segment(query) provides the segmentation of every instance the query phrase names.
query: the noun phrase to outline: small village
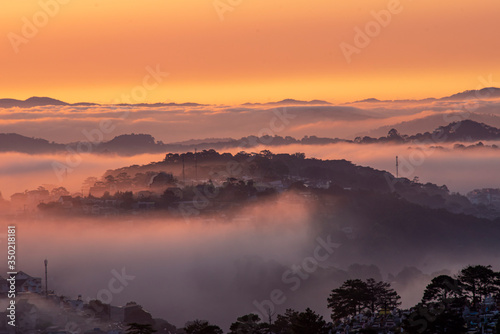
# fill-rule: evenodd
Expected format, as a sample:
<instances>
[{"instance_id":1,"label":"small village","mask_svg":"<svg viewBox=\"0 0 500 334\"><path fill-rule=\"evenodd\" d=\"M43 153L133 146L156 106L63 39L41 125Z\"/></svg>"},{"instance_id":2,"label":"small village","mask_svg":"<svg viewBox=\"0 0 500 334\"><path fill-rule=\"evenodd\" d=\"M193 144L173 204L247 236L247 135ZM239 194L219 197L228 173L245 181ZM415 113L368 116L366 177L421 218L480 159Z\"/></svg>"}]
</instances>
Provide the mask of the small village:
<instances>
[{"instance_id":1,"label":"small village","mask_svg":"<svg viewBox=\"0 0 500 334\"><path fill-rule=\"evenodd\" d=\"M245 202L252 202L269 195L285 193L292 189L307 200L315 197L314 192L321 189L366 190L388 192L396 192L408 201L436 208L444 208L452 212L469 214L490 219L500 216L500 189L480 189L469 192L466 196L449 192L446 186L419 183L419 179L395 178L386 172L355 165L345 160L327 161L306 158L302 153L288 154L274 154L266 150L256 153L241 152L235 155L209 150L179 154L168 153L164 160L140 166L136 165L108 171L100 177L87 177L76 192L59 185L43 184L34 189L12 194L9 201L0 197L0 207L3 215L15 216L46 217L54 214L59 215L112 217L125 214L138 215L155 213L186 216L193 212L220 214L226 209L236 207Z\"/></svg>"},{"instance_id":2,"label":"small village","mask_svg":"<svg viewBox=\"0 0 500 334\"><path fill-rule=\"evenodd\" d=\"M53 290L46 290L42 283L42 278L33 277L20 270L16 276L15 284L16 290L16 320L15 333L36 334L126 334L127 323L156 323L164 328L160 333L175 333L173 326L159 319L155 319L139 305L132 301L121 307L105 304L97 299L83 301L81 294L74 298L68 297L56 294ZM0 276L0 305L7 305L8 281ZM0 313L0 334L14 333L14 328L7 326L7 311Z\"/></svg>"}]
</instances>

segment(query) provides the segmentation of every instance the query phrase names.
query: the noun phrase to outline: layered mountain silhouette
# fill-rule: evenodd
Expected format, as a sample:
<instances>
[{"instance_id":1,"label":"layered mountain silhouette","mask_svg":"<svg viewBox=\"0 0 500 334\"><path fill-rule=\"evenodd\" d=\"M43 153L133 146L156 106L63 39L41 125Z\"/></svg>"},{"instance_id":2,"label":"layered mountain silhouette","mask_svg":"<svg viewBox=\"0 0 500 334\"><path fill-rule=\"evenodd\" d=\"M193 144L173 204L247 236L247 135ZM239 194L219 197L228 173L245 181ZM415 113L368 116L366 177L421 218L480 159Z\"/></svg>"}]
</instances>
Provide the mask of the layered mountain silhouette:
<instances>
[{"instance_id":1,"label":"layered mountain silhouette","mask_svg":"<svg viewBox=\"0 0 500 334\"><path fill-rule=\"evenodd\" d=\"M87 106L94 105L98 105L94 103L88 103L86 102L70 104L59 100L47 97L32 97L23 101L15 99L0 99L0 108L13 108L11 107L28 108L42 106L67 106L71 105L74 106L87 105Z\"/></svg>"},{"instance_id":2,"label":"layered mountain silhouette","mask_svg":"<svg viewBox=\"0 0 500 334\"><path fill-rule=\"evenodd\" d=\"M469 90L446 97L440 99L443 100L455 100L474 99L493 98L500 97L500 88L492 87L489 87L478 90Z\"/></svg>"},{"instance_id":3,"label":"layered mountain silhouette","mask_svg":"<svg viewBox=\"0 0 500 334\"><path fill-rule=\"evenodd\" d=\"M445 126L451 122L457 120L464 120L464 112L456 111L458 112L451 112L446 114L438 113L420 118L395 124L387 125L383 126L365 133L358 134L357 136L368 136L377 138L386 135L391 129L395 128L401 133L412 135L419 133L424 133L430 129L434 129L441 126ZM500 116L486 112L479 113L475 112L466 113L467 119L473 121L480 123L484 123L495 127L500 128Z\"/></svg>"},{"instance_id":4,"label":"layered mountain silhouette","mask_svg":"<svg viewBox=\"0 0 500 334\"><path fill-rule=\"evenodd\" d=\"M391 129L385 137L376 138L368 137L369 136L355 138L355 142L362 143L382 143L386 142L401 143L410 143L414 142L427 143L454 142L471 142L481 140L500 140L500 129L481 123L470 120L462 120L464 121L454 122L444 126L440 126L432 132L419 133L411 136L406 135L402 135L395 129Z\"/></svg>"},{"instance_id":5,"label":"layered mountain silhouette","mask_svg":"<svg viewBox=\"0 0 500 334\"><path fill-rule=\"evenodd\" d=\"M47 141L48 140L36 138L31 138L17 134L13 133L9 133L7 134L0 134L0 152L17 152L33 154L42 153L56 152L64 150L65 145Z\"/></svg>"},{"instance_id":6,"label":"layered mountain silhouette","mask_svg":"<svg viewBox=\"0 0 500 334\"><path fill-rule=\"evenodd\" d=\"M201 104L188 102L186 103L148 103L128 104L116 104L119 106L128 106L147 107L161 107L170 106L189 107L202 106L206 106L206 104Z\"/></svg>"},{"instance_id":7,"label":"layered mountain silhouette","mask_svg":"<svg viewBox=\"0 0 500 334\"><path fill-rule=\"evenodd\" d=\"M500 129L481 123L469 120L464 120L439 127L431 132L419 133L415 135L402 135L395 129L391 129L385 137L373 138L368 136L362 137L357 137L354 141L343 139L312 136L306 136L301 139L297 139L289 136L249 136L238 139L227 138L217 139L212 138L205 140L191 140L183 142L165 144L148 134L126 134L117 136L111 140L98 143L75 142L66 144L50 142L44 139L36 138L31 138L14 133L0 134L0 152L19 152L32 154L43 153L54 153L75 150L84 146L86 152L105 154L133 155L137 154L148 153L179 152L197 149L202 150L213 149L217 150L231 148L249 149L260 145L273 146L281 146L294 144L305 145L322 145L338 143L352 143L363 144L380 143L403 144L422 143L431 144L460 142L471 142L491 140L500 140Z\"/></svg>"},{"instance_id":8,"label":"layered mountain silhouette","mask_svg":"<svg viewBox=\"0 0 500 334\"><path fill-rule=\"evenodd\" d=\"M275 102L261 103L244 103L243 105L253 106L260 105L331 105L331 103L326 101L320 100L316 100L306 101L291 99L286 99L279 101Z\"/></svg>"},{"instance_id":9,"label":"layered mountain silhouette","mask_svg":"<svg viewBox=\"0 0 500 334\"><path fill-rule=\"evenodd\" d=\"M379 100L375 98L370 98L353 102L351 103L378 102L425 102L441 100L459 100L476 99L495 98L500 97L500 88L492 87L489 87L478 90L469 90L438 99L434 98L430 98L418 100ZM40 106L59 106L63 105L74 106L83 106L100 105L96 103L86 102L75 103L73 104L47 97L31 97L26 100L9 99L9 98L0 99L0 108L10 108L15 107L24 108L28 108ZM244 103L245 106L272 105L331 105L329 101L319 100L304 101L292 99L285 99L280 101L264 103ZM122 106L128 106L130 105L146 107L179 106L203 106L206 104L191 103L154 103L150 104L146 103L130 104L116 104Z\"/></svg>"},{"instance_id":10,"label":"layered mountain silhouette","mask_svg":"<svg viewBox=\"0 0 500 334\"><path fill-rule=\"evenodd\" d=\"M25 100L10 99L8 98L0 99L0 108L11 108L15 107L22 108L28 108L44 106L90 106L101 105L96 103L85 102L73 103L73 104L65 102L55 99L47 97L32 97ZM144 107L151 107L174 106L183 106L187 107L198 106L202 106L201 104L193 103L183 103L179 104L175 103L156 103L152 104L142 103L137 104L133 104L133 106ZM129 106L132 104L116 104L122 106Z\"/></svg>"},{"instance_id":11,"label":"layered mountain silhouette","mask_svg":"<svg viewBox=\"0 0 500 334\"><path fill-rule=\"evenodd\" d=\"M355 101L351 103L366 103L389 102L405 102L403 103L412 102L428 102L437 101L458 100L481 99L496 98L500 97L500 88L492 87L488 87L478 90L467 90L463 92L457 93L450 96L439 98L429 98L414 100L409 99L405 100L380 100L375 98L371 98Z\"/></svg>"}]
</instances>

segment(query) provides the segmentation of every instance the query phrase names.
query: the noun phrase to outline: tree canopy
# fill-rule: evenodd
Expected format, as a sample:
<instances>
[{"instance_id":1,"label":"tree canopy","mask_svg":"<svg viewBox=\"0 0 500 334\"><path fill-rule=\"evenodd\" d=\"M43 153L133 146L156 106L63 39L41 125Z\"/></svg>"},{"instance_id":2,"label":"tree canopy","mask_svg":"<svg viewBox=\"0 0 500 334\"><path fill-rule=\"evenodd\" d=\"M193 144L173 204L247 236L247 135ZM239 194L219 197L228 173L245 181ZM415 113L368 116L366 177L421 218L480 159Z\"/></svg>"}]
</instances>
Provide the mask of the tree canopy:
<instances>
[{"instance_id":1,"label":"tree canopy","mask_svg":"<svg viewBox=\"0 0 500 334\"><path fill-rule=\"evenodd\" d=\"M472 266L470 265L461 270L458 276L458 280L462 283L464 289L472 299L472 303L475 305L483 300L483 298L491 294L499 292L500 283L498 279L499 275L493 271L491 265L486 266L478 265Z\"/></svg>"},{"instance_id":2,"label":"tree canopy","mask_svg":"<svg viewBox=\"0 0 500 334\"><path fill-rule=\"evenodd\" d=\"M426 287L422 300L423 303L428 302L440 302L447 303L450 298L460 298L463 294L463 287L462 283L458 280L451 277L447 275L441 275L432 279L431 283Z\"/></svg>"},{"instance_id":3,"label":"tree canopy","mask_svg":"<svg viewBox=\"0 0 500 334\"><path fill-rule=\"evenodd\" d=\"M255 314L248 314L241 317L237 318L237 321L231 324L230 329L231 330L230 334L263 334L268 332L267 328L267 324L263 324L259 316Z\"/></svg>"},{"instance_id":4,"label":"tree canopy","mask_svg":"<svg viewBox=\"0 0 500 334\"><path fill-rule=\"evenodd\" d=\"M341 320L349 316L354 316L360 313L365 309L369 310L374 314L382 311L386 312L400 306L400 297L395 290L391 288L390 283L384 282L378 282L371 278L365 281L359 279L349 280L345 281L341 287L333 290L328 300L328 306L332 311L332 320Z\"/></svg>"},{"instance_id":5,"label":"tree canopy","mask_svg":"<svg viewBox=\"0 0 500 334\"><path fill-rule=\"evenodd\" d=\"M191 321L186 323L184 329L187 334L223 334L223 333L222 329L218 326L210 324L208 321L202 320L194 320L196 321Z\"/></svg>"},{"instance_id":6,"label":"tree canopy","mask_svg":"<svg viewBox=\"0 0 500 334\"><path fill-rule=\"evenodd\" d=\"M152 328L152 325L148 324L130 323L128 324L129 328L127 330L127 334L151 334L157 332L157 331Z\"/></svg>"}]
</instances>

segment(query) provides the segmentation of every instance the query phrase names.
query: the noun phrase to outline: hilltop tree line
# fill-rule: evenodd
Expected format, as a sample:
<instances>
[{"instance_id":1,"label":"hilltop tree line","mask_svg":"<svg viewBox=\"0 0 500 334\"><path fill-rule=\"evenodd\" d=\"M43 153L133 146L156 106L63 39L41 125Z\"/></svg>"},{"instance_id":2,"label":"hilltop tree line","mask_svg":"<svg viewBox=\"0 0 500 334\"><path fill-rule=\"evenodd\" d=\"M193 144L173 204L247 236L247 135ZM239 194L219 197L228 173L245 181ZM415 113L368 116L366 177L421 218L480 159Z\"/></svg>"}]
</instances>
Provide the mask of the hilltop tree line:
<instances>
[{"instance_id":1,"label":"hilltop tree line","mask_svg":"<svg viewBox=\"0 0 500 334\"><path fill-rule=\"evenodd\" d=\"M464 213L484 217L497 217L497 213L488 208L474 205L464 196L449 192L448 187L427 183L420 183L417 176L412 180L404 178L396 178L387 172L365 167L357 166L345 160L322 160L305 157L304 153L286 154L274 154L267 150L255 153L240 152L236 154L218 152L212 149L197 152L175 153L167 153L164 160L140 166L136 165L107 171L102 178L89 177L83 184L81 196L109 199L120 199L124 193L131 191L135 193L147 191L160 194L169 188L186 188L187 192L182 197L177 189L174 197L170 192L164 195L165 204L158 200L158 196L144 199L154 201L158 207L170 205L165 202L172 200L192 201L190 194L192 187L203 187L212 180L217 183L228 181L246 182L250 179L261 183L280 181L289 186L291 181L302 180L312 189L318 184L347 189L372 191L384 194L393 193L410 202L435 209L442 208L455 213ZM254 197L254 191L244 193L243 199ZM132 194L127 194L125 198L129 199ZM221 191L227 190L222 186Z\"/></svg>"},{"instance_id":2,"label":"hilltop tree line","mask_svg":"<svg viewBox=\"0 0 500 334\"><path fill-rule=\"evenodd\" d=\"M489 140L498 140L500 136L500 129L478 122L466 119L458 122L454 122L437 128L431 132L420 133L413 135L400 134L396 129L390 129L386 136L375 138L367 136L357 137L353 140L313 136L305 136L301 139L288 136L269 135L257 136L252 135L236 139L223 139L217 141L173 143L167 144L157 140L149 134L126 134L117 136L108 141L103 141L92 146L92 153L107 154L113 153L126 156L147 153L158 153L168 151L185 151L197 148L203 150L239 148L249 149L263 145L268 146L303 145L322 145L340 143L367 144L378 143L383 144L387 143L396 144L427 143L433 145L437 143ZM68 148L74 151L81 152L81 146L88 145L88 142L60 143L50 142L44 139L28 137L12 133L2 133L0 137L0 152L48 153L67 152Z\"/></svg>"},{"instance_id":3,"label":"hilltop tree line","mask_svg":"<svg viewBox=\"0 0 500 334\"><path fill-rule=\"evenodd\" d=\"M332 290L327 300L328 307L331 311L331 322L327 322L323 317L309 308L301 312L289 309L273 318L274 314L268 313L268 319L262 319L259 315L251 313L237 318L231 325L229 334L328 334L343 325L348 326L359 315L383 319L402 311L397 308L401 305L401 298L388 282L377 281L371 278L366 280L352 279L347 280L338 288ZM409 334L434 333L451 333L458 334L467 332L463 315L465 309L472 311L484 311L485 306L495 309L500 300L500 272L493 271L491 266L469 265L461 270L455 277L444 275L437 276L427 285L420 303L406 312L400 324L394 325L393 329ZM183 329L186 334L223 334L223 330L218 326L205 320L194 320L186 323ZM130 324L128 334L148 334L156 332L150 325ZM368 327L360 329L359 333L378 333L377 329ZM496 319L496 333L500 333L499 316L497 312ZM494 300L493 304L486 304L487 299Z\"/></svg>"}]
</instances>

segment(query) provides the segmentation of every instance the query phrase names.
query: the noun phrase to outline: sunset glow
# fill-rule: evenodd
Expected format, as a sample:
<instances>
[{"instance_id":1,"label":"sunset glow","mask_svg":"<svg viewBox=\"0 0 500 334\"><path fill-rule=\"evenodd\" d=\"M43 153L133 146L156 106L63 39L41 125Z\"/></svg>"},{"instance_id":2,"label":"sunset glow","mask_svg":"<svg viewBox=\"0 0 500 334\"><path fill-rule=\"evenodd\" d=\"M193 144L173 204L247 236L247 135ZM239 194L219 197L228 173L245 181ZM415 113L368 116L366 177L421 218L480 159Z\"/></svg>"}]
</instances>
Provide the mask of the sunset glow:
<instances>
[{"instance_id":1,"label":"sunset glow","mask_svg":"<svg viewBox=\"0 0 500 334\"><path fill-rule=\"evenodd\" d=\"M500 164L500 1L496 0L142 0L4 0L0 12L0 179L0 323L0 333L212 334L263 333L327 334L332 333L500 333L500 179L497 174Z\"/></svg>"},{"instance_id":2,"label":"sunset glow","mask_svg":"<svg viewBox=\"0 0 500 334\"><path fill-rule=\"evenodd\" d=\"M386 1L360 0L347 2L320 0L313 3L302 1L232 1L240 5L219 8L214 4L227 2L189 0L163 1L65 1L48 0L4 3L0 15L1 29L4 37L0 43L2 70L1 90L4 97L24 99L33 95L53 97L70 102L87 101L105 103L115 100L142 82L146 67L159 65L169 76L159 87L149 92L142 102L161 102L165 101L211 103L267 102L291 97L304 100L319 99L342 102L371 97L391 99L437 97L479 86L478 77L491 75L495 78L500 76L499 64L500 44L493 36L498 27L497 15L500 4L494 1ZM361 48L355 45L356 28L365 31L372 28L369 44ZM375 17L392 6L397 9L377 31ZM351 54L349 64L340 46L343 42L359 49L359 53ZM33 24L34 31L25 25Z\"/></svg>"}]
</instances>

